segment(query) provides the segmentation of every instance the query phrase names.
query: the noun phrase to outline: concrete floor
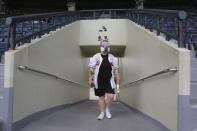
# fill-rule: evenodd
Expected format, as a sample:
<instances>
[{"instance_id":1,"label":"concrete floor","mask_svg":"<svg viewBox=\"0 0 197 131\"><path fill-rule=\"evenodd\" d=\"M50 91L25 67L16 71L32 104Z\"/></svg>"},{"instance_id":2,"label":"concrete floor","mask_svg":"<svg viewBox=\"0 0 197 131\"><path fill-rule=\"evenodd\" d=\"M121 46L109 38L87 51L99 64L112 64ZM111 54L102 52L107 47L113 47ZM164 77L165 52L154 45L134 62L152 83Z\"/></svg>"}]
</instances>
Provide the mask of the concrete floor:
<instances>
[{"instance_id":1,"label":"concrete floor","mask_svg":"<svg viewBox=\"0 0 197 131\"><path fill-rule=\"evenodd\" d=\"M99 113L97 106L97 101L86 101L81 103L73 105L64 109L50 114L37 120L32 122L26 126L22 129L19 131L170 131L164 127L159 123L144 115L130 108L119 102L114 102L111 109L112 117L112 119L108 119L106 118L102 120L97 120L97 116Z\"/></svg>"}]
</instances>

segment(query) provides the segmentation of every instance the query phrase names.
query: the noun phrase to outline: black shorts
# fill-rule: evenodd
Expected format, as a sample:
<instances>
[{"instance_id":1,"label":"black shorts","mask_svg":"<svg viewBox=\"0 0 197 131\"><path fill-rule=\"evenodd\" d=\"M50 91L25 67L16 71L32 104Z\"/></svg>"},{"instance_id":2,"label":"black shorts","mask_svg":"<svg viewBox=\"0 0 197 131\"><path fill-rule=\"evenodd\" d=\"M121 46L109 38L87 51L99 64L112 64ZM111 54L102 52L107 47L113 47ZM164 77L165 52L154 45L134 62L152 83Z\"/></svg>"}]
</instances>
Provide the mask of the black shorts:
<instances>
[{"instance_id":1,"label":"black shorts","mask_svg":"<svg viewBox=\"0 0 197 131\"><path fill-rule=\"evenodd\" d=\"M115 90L110 87L112 86L105 86L107 87L102 88L104 87L101 88L97 88L99 89L94 88L95 94L95 96L103 96L106 94L104 93L115 94Z\"/></svg>"}]
</instances>

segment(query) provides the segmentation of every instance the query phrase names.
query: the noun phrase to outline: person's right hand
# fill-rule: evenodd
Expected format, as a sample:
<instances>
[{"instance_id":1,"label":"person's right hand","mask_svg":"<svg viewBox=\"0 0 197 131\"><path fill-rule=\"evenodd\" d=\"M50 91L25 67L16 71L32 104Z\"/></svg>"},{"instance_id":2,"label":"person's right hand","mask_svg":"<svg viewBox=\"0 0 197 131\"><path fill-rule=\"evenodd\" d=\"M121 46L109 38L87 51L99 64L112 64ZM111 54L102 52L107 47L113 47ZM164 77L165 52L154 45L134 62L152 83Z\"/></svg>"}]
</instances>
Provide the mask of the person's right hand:
<instances>
[{"instance_id":1,"label":"person's right hand","mask_svg":"<svg viewBox=\"0 0 197 131\"><path fill-rule=\"evenodd\" d=\"M91 88L91 85L93 82L92 78L89 78L89 79L88 83Z\"/></svg>"}]
</instances>

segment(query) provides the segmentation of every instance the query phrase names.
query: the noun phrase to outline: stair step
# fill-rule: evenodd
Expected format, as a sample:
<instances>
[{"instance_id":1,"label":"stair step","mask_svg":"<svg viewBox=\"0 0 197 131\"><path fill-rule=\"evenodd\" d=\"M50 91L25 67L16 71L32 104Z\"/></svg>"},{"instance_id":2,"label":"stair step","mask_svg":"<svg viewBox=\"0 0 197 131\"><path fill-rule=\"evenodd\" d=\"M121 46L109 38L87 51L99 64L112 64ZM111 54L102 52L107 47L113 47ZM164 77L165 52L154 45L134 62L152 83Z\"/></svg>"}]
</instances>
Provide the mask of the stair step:
<instances>
[{"instance_id":1,"label":"stair step","mask_svg":"<svg viewBox=\"0 0 197 131\"><path fill-rule=\"evenodd\" d=\"M196 97L197 99L197 83L195 82L196 83L191 82L190 87L191 85L191 91L190 96L192 97Z\"/></svg>"},{"instance_id":2,"label":"stair step","mask_svg":"<svg viewBox=\"0 0 197 131\"><path fill-rule=\"evenodd\" d=\"M3 92L4 93L2 88L0 88L0 101L4 98L3 96Z\"/></svg>"},{"instance_id":3,"label":"stair step","mask_svg":"<svg viewBox=\"0 0 197 131\"><path fill-rule=\"evenodd\" d=\"M191 59L190 59L192 64L197 64L197 58L195 57L191 57Z\"/></svg>"},{"instance_id":4,"label":"stair step","mask_svg":"<svg viewBox=\"0 0 197 131\"><path fill-rule=\"evenodd\" d=\"M197 67L197 62L191 62L191 69L196 69Z\"/></svg>"},{"instance_id":5,"label":"stair step","mask_svg":"<svg viewBox=\"0 0 197 131\"><path fill-rule=\"evenodd\" d=\"M197 105L191 105L192 110L193 109L196 109L197 111Z\"/></svg>"},{"instance_id":6,"label":"stair step","mask_svg":"<svg viewBox=\"0 0 197 131\"><path fill-rule=\"evenodd\" d=\"M191 81L197 81L197 58L191 58Z\"/></svg>"},{"instance_id":7,"label":"stair step","mask_svg":"<svg viewBox=\"0 0 197 131\"><path fill-rule=\"evenodd\" d=\"M191 69L196 69L197 67L197 62L191 62Z\"/></svg>"},{"instance_id":8,"label":"stair step","mask_svg":"<svg viewBox=\"0 0 197 131\"><path fill-rule=\"evenodd\" d=\"M191 115L192 113L191 122L192 128L193 130L191 131L195 131L197 128L197 123L196 125L197 121L197 106L191 106Z\"/></svg>"},{"instance_id":9,"label":"stair step","mask_svg":"<svg viewBox=\"0 0 197 131\"><path fill-rule=\"evenodd\" d=\"M190 53L191 58L195 58L196 54L197 53L193 50L191 50Z\"/></svg>"},{"instance_id":10,"label":"stair step","mask_svg":"<svg viewBox=\"0 0 197 131\"><path fill-rule=\"evenodd\" d=\"M2 100L4 99L4 96L0 95L0 103L1 101Z\"/></svg>"},{"instance_id":11,"label":"stair step","mask_svg":"<svg viewBox=\"0 0 197 131\"><path fill-rule=\"evenodd\" d=\"M192 107L197 107L197 97L191 97L190 99L190 103Z\"/></svg>"},{"instance_id":12,"label":"stair step","mask_svg":"<svg viewBox=\"0 0 197 131\"><path fill-rule=\"evenodd\" d=\"M197 62L197 58L191 58L191 61L190 62L195 64Z\"/></svg>"},{"instance_id":13,"label":"stair step","mask_svg":"<svg viewBox=\"0 0 197 131\"><path fill-rule=\"evenodd\" d=\"M197 68L193 69L191 69L191 81L197 81Z\"/></svg>"}]
</instances>

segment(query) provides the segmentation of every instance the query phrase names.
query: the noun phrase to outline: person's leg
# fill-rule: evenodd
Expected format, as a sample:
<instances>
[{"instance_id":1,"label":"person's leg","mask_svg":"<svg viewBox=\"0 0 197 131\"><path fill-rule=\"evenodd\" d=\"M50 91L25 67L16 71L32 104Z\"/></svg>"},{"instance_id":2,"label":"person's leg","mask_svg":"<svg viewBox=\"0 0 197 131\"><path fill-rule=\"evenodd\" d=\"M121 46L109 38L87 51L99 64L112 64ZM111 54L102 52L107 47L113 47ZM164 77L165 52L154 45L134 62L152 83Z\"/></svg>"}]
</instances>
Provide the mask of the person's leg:
<instances>
[{"instance_id":1,"label":"person's leg","mask_svg":"<svg viewBox=\"0 0 197 131\"><path fill-rule=\"evenodd\" d=\"M98 102L98 104L100 112L99 116L98 117L97 116L98 120L102 120L104 117L105 101L105 96L100 96Z\"/></svg>"},{"instance_id":2,"label":"person's leg","mask_svg":"<svg viewBox=\"0 0 197 131\"><path fill-rule=\"evenodd\" d=\"M110 107L112 103L114 98L114 94L111 94L107 93L106 107L105 111L107 119L108 118L112 118L112 116L110 112Z\"/></svg>"},{"instance_id":3,"label":"person's leg","mask_svg":"<svg viewBox=\"0 0 197 131\"><path fill-rule=\"evenodd\" d=\"M104 112L105 106L105 95L103 96L99 96L99 98L98 103L100 112Z\"/></svg>"},{"instance_id":4,"label":"person's leg","mask_svg":"<svg viewBox=\"0 0 197 131\"><path fill-rule=\"evenodd\" d=\"M107 97L106 104L106 108L110 109L110 107L114 99L114 94L112 94L106 93Z\"/></svg>"}]
</instances>

